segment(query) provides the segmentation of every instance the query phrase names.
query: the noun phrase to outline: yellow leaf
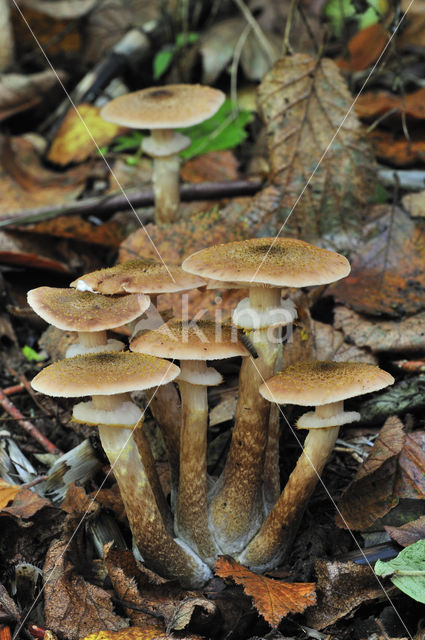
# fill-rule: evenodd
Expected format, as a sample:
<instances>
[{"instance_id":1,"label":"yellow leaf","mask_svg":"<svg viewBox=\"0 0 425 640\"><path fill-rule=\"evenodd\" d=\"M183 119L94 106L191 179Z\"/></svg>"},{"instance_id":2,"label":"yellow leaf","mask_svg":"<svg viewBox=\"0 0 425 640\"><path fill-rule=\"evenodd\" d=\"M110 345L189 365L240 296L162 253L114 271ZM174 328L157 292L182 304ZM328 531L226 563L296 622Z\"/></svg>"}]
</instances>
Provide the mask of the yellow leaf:
<instances>
[{"instance_id":1,"label":"yellow leaf","mask_svg":"<svg viewBox=\"0 0 425 640\"><path fill-rule=\"evenodd\" d=\"M22 488L20 485L13 485L9 483L4 480L0 479L0 510L4 508L11 502L12 502L17 494Z\"/></svg>"},{"instance_id":2,"label":"yellow leaf","mask_svg":"<svg viewBox=\"0 0 425 640\"><path fill-rule=\"evenodd\" d=\"M228 556L223 556L216 562L215 571L220 577L233 579L236 583L242 585L246 594L252 597L254 605L258 611L273 628L277 628L281 620L289 613L299 613L308 607L316 603L315 588L315 583L287 583L265 577L252 572L238 563L232 558Z\"/></svg>"}]
</instances>

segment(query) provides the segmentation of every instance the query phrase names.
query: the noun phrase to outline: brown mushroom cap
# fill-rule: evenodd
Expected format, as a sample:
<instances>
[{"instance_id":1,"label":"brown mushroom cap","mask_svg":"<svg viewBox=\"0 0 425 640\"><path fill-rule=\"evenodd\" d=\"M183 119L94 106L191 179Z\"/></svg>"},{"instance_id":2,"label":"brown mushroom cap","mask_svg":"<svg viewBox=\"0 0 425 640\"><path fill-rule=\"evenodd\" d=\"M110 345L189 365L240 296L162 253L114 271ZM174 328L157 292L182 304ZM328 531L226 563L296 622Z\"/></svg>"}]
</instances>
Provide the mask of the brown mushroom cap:
<instances>
[{"instance_id":1,"label":"brown mushroom cap","mask_svg":"<svg viewBox=\"0 0 425 640\"><path fill-rule=\"evenodd\" d=\"M109 353L92 354L77 356L53 363L36 375L31 384L35 390L45 394L58 397L78 397L88 395L102 395L122 393L150 388L167 383L176 378L180 371L179 367L165 360L142 354L125 352Z\"/></svg>"},{"instance_id":2,"label":"brown mushroom cap","mask_svg":"<svg viewBox=\"0 0 425 640\"><path fill-rule=\"evenodd\" d=\"M348 275L350 271L349 261L342 255L310 244L300 240L289 238L256 238L247 240L218 245L196 252L184 260L182 267L188 272L217 280L248 283L254 282L277 287L300 287L330 283Z\"/></svg>"},{"instance_id":3,"label":"brown mushroom cap","mask_svg":"<svg viewBox=\"0 0 425 640\"><path fill-rule=\"evenodd\" d=\"M199 123L214 115L224 101L225 95L220 91L207 86L181 84L149 88L124 95L113 100L102 108L101 115L105 120L129 127L148 129L171 129L177 127L188 127Z\"/></svg>"},{"instance_id":4,"label":"brown mushroom cap","mask_svg":"<svg viewBox=\"0 0 425 640\"><path fill-rule=\"evenodd\" d=\"M135 338L130 345L131 350L167 358L176 358L182 360L207 360L227 358L237 356L249 356L247 349L237 338L237 334L229 325L219 325L209 320L200 320L189 324L180 320L172 319L157 329L149 331Z\"/></svg>"},{"instance_id":5,"label":"brown mushroom cap","mask_svg":"<svg viewBox=\"0 0 425 640\"><path fill-rule=\"evenodd\" d=\"M64 330L92 332L118 327L139 317L150 305L150 298L142 294L113 297L106 297L95 293L78 291L74 289L56 288L44 286L29 291L27 295L28 302L37 314L49 323L58 328Z\"/></svg>"},{"instance_id":6,"label":"brown mushroom cap","mask_svg":"<svg viewBox=\"0 0 425 640\"><path fill-rule=\"evenodd\" d=\"M86 290L90 290L105 294L137 293L154 294L170 293L189 290L200 287L206 284L201 278L185 272L181 267L166 267L163 263L140 259L134 259L116 265L112 267L98 270L85 275L71 283L70 287L86 287Z\"/></svg>"},{"instance_id":7,"label":"brown mushroom cap","mask_svg":"<svg viewBox=\"0 0 425 640\"><path fill-rule=\"evenodd\" d=\"M356 362L344 362L316 361L318 362L303 363L289 367L276 375L261 385L259 390L262 396L272 402L305 406L318 406L336 402L349 398L379 390L394 383L394 378L388 373L374 365Z\"/></svg>"}]
</instances>

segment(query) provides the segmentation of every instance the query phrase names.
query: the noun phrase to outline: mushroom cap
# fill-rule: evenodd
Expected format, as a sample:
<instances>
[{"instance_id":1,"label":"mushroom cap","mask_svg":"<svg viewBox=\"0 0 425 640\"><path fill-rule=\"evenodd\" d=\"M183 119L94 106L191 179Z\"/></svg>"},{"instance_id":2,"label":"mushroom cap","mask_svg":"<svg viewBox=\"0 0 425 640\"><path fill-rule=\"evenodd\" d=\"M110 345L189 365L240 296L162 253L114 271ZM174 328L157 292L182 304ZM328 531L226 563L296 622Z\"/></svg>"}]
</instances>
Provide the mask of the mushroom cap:
<instances>
[{"instance_id":1,"label":"mushroom cap","mask_svg":"<svg viewBox=\"0 0 425 640\"><path fill-rule=\"evenodd\" d=\"M349 398L379 390L394 383L394 378L388 373L374 365L357 362L343 362L318 361L314 362L304 363L291 366L268 380L259 387L260 394L269 401L281 404L293 404L303 406L318 406L336 402Z\"/></svg>"},{"instance_id":2,"label":"mushroom cap","mask_svg":"<svg viewBox=\"0 0 425 640\"><path fill-rule=\"evenodd\" d=\"M140 259L134 259L116 265L112 267L98 270L85 275L71 283L71 287L99 292L105 294L139 293L152 294L172 293L194 289L206 285L205 281L199 277L186 272L180 267L172 266L167 268L163 263Z\"/></svg>"},{"instance_id":3,"label":"mushroom cap","mask_svg":"<svg viewBox=\"0 0 425 640\"><path fill-rule=\"evenodd\" d=\"M246 240L217 245L197 252L185 259L182 265L183 269L191 273L217 280L247 283L248 287L253 282L276 287L300 287L330 283L348 275L350 271L349 261L342 255L310 244L300 240L289 238L255 238Z\"/></svg>"},{"instance_id":4,"label":"mushroom cap","mask_svg":"<svg viewBox=\"0 0 425 640\"><path fill-rule=\"evenodd\" d=\"M29 291L27 295L28 302L37 314L50 324L60 329L65 330L92 332L118 327L139 317L150 306L150 300L148 296L142 294L113 297L108 297L87 291L83 292L74 289L58 288L44 286Z\"/></svg>"},{"instance_id":5,"label":"mushroom cap","mask_svg":"<svg viewBox=\"0 0 425 640\"><path fill-rule=\"evenodd\" d=\"M102 119L129 127L148 129L171 129L177 127L188 127L199 123L214 115L224 101L226 95L219 90L200 85L180 84L149 88L127 94L114 99L102 108L101 113Z\"/></svg>"},{"instance_id":6,"label":"mushroom cap","mask_svg":"<svg viewBox=\"0 0 425 640\"><path fill-rule=\"evenodd\" d=\"M182 360L208 360L228 358L236 356L246 356L250 354L245 346L238 339L237 332L228 325L221 325L209 320L200 320L187 323L180 320L172 319L160 327L137 336L130 344L130 350L168 358L174 358Z\"/></svg>"},{"instance_id":7,"label":"mushroom cap","mask_svg":"<svg viewBox=\"0 0 425 640\"><path fill-rule=\"evenodd\" d=\"M36 390L47 395L58 397L77 397L89 395L101 395L116 394L145 389L168 383L178 376L180 371L179 367L165 360L142 354L125 352L118 353L106 353L82 355L56 362L48 366L35 376L31 383L32 387Z\"/></svg>"}]
</instances>

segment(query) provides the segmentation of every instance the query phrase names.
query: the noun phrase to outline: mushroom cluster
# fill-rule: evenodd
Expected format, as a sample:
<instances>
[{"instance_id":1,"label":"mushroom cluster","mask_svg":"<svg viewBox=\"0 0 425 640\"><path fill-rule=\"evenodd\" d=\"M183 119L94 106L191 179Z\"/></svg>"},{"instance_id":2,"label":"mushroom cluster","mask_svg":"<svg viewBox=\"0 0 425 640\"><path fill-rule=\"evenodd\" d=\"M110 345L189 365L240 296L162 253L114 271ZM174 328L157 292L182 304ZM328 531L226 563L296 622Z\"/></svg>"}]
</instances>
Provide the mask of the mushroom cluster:
<instances>
[{"instance_id":1,"label":"mushroom cluster","mask_svg":"<svg viewBox=\"0 0 425 640\"><path fill-rule=\"evenodd\" d=\"M28 301L39 314L57 326L79 332L81 345L87 345L87 332L99 332L88 348L42 370L31 383L37 391L59 397L91 396L91 401L75 404L72 419L99 426L99 434L121 492L134 541L146 564L163 576L179 580L184 587L198 587L208 580L218 555L229 554L251 569L259 571L276 567L288 551L303 512L336 442L339 426L360 419L359 413L343 410L344 399L379 390L394 382L393 377L378 367L360 363L309 362L286 368L281 329L295 320L297 314L292 300L282 298L282 289L327 284L349 275L350 265L344 256L299 240L262 238L214 246L187 257L181 268L168 269L165 265L137 260L87 274L72 283L70 289L53 292L46 286L28 293ZM149 309L149 296L201 287L211 280L249 290L249 297L238 304L230 323L224 325L208 320L160 320L153 328L139 324L126 351L108 345L106 329L132 321ZM219 478L211 478L207 474L208 386L221 384L223 376L206 362L241 356L237 407L229 452ZM271 403L315 407L299 419L296 427L309 430L302 453L282 492L279 477L279 411L271 411ZM147 402L163 434L170 466L171 493L169 502L163 494L150 447L143 430L143 411L132 401L131 391L145 390ZM119 322L111 320L111 313L120 303ZM103 321L92 320L96 306ZM81 312L84 299L91 311Z\"/></svg>"}]
</instances>

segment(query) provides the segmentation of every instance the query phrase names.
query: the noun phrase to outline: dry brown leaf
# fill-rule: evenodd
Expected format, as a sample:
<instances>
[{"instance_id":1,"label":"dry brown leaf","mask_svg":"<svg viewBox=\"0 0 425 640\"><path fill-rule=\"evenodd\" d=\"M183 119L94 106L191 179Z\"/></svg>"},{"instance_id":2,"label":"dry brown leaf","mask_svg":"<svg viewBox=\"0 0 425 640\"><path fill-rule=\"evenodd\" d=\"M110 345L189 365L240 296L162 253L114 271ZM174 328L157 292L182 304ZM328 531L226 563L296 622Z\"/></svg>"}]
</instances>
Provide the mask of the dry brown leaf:
<instances>
[{"instance_id":1,"label":"dry brown leaf","mask_svg":"<svg viewBox=\"0 0 425 640\"><path fill-rule=\"evenodd\" d=\"M0 231L0 263L15 265L22 267L44 269L64 274L71 274L71 270L65 262L56 247L51 243L47 243L42 236L34 238L27 233L9 232L4 232Z\"/></svg>"},{"instance_id":2,"label":"dry brown leaf","mask_svg":"<svg viewBox=\"0 0 425 640\"><path fill-rule=\"evenodd\" d=\"M0 511L16 498L15 497L22 488L20 485L13 485L0 478Z\"/></svg>"},{"instance_id":3,"label":"dry brown leaf","mask_svg":"<svg viewBox=\"0 0 425 640\"><path fill-rule=\"evenodd\" d=\"M339 68L348 71L357 71L365 69L372 65L378 58L387 44L389 38L389 34L381 23L376 23L357 32L349 41L347 46L348 52L348 60L341 59L337 59L336 62Z\"/></svg>"},{"instance_id":4,"label":"dry brown leaf","mask_svg":"<svg viewBox=\"0 0 425 640\"><path fill-rule=\"evenodd\" d=\"M7 591L4 586L0 582L0 615L4 619L8 619L11 621L17 621L19 618L19 612L17 607L15 603L9 595Z\"/></svg>"},{"instance_id":5,"label":"dry brown leaf","mask_svg":"<svg viewBox=\"0 0 425 640\"><path fill-rule=\"evenodd\" d=\"M378 204L371 212L372 220L363 227L363 241L358 244L358 248L350 254L352 270L350 275L332 286L330 290L338 300L360 312L375 315L383 314L396 317L406 314L410 315L423 310L425 306L425 271L423 267L425 260L425 221L413 221L401 208Z\"/></svg>"},{"instance_id":6,"label":"dry brown leaf","mask_svg":"<svg viewBox=\"0 0 425 640\"><path fill-rule=\"evenodd\" d=\"M58 204L74 199L83 189L87 175L87 168L82 166L70 170L66 172L54 172L43 167L38 154L30 142L22 138L3 138L0 153L0 188L2 195L2 211L0 219L6 215L22 209L33 208L51 205L53 201Z\"/></svg>"},{"instance_id":7,"label":"dry brown leaf","mask_svg":"<svg viewBox=\"0 0 425 640\"><path fill-rule=\"evenodd\" d=\"M55 19L75 19L88 13L96 4L98 0L61 0L52 2L48 0L21 0L20 4L37 11L45 14Z\"/></svg>"},{"instance_id":8,"label":"dry brown leaf","mask_svg":"<svg viewBox=\"0 0 425 640\"><path fill-rule=\"evenodd\" d=\"M313 342L313 351L315 360L332 360L340 362L363 362L373 364L377 364L377 359L367 350L344 341L344 335L342 331L337 331L331 326L314 320L312 324Z\"/></svg>"},{"instance_id":9,"label":"dry brown leaf","mask_svg":"<svg viewBox=\"0 0 425 640\"><path fill-rule=\"evenodd\" d=\"M117 631L100 631L89 635L81 640L170 640L170 635L156 631L148 626L133 626ZM180 640L202 640L201 636L191 635L186 635L182 636L179 636Z\"/></svg>"},{"instance_id":10,"label":"dry brown leaf","mask_svg":"<svg viewBox=\"0 0 425 640\"><path fill-rule=\"evenodd\" d=\"M323 236L340 244L339 234L351 234L359 230L365 206L374 190L374 173L372 155L361 126L354 112L350 112L352 97L335 63L328 59L316 60L305 54L298 54L278 61L259 86L259 104L267 129L272 183L280 188L282 194L277 211L261 217L261 228L279 229L295 206L283 232L298 235L308 242Z\"/></svg>"},{"instance_id":11,"label":"dry brown leaf","mask_svg":"<svg viewBox=\"0 0 425 640\"><path fill-rule=\"evenodd\" d=\"M394 110L399 114L404 113L405 116L409 116L416 119L425 119L425 88L421 88L413 93L401 96L382 91L378 92L365 92L360 95L356 102L356 111L359 117L367 119L374 119Z\"/></svg>"},{"instance_id":12,"label":"dry brown leaf","mask_svg":"<svg viewBox=\"0 0 425 640\"><path fill-rule=\"evenodd\" d=\"M28 224L22 227L17 226L16 228L24 229L33 234L42 234L62 238L68 238L77 241L111 247L118 248L125 236L126 232L125 227L121 221L113 219L102 224L94 224L77 215L68 215L64 216L59 216L49 220L32 224Z\"/></svg>"},{"instance_id":13,"label":"dry brown leaf","mask_svg":"<svg viewBox=\"0 0 425 640\"><path fill-rule=\"evenodd\" d=\"M83 577L77 574L69 559L69 545L70 541L67 537L60 540L55 540L51 545L46 556L43 572L45 580L44 594L45 598L45 613L46 626L62 637L66 636L70 640L77 640L89 634L94 633L106 628L115 631L124 627L126 623L123 619L114 613L111 595L99 587L85 581Z\"/></svg>"},{"instance_id":14,"label":"dry brown leaf","mask_svg":"<svg viewBox=\"0 0 425 640\"><path fill-rule=\"evenodd\" d=\"M375 129L367 135L373 146L377 159L387 162L391 165L398 167L402 167L409 166L417 162L423 164L425 156L425 140L423 134L416 132L414 138L409 140L403 136L392 131L381 130Z\"/></svg>"},{"instance_id":15,"label":"dry brown leaf","mask_svg":"<svg viewBox=\"0 0 425 640\"><path fill-rule=\"evenodd\" d=\"M2 74L0 77L0 121L22 111L33 107L41 102L44 95L48 93L58 82L58 76L61 81L65 81L65 75L62 71L55 72L51 70L46 70L38 73L24 75L14 74Z\"/></svg>"},{"instance_id":16,"label":"dry brown leaf","mask_svg":"<svg viewBox=\"0 0 425 640\"><path fill-rule=\"evenodd\" d=\"M40 496L32 490L24 488L20 488L20 490L16 495L11 506L6 506L2 509L2 513L5 514L10 515L18 519L24 519L24 520L32 518L39 510L46 506L51 506L51 502L47 499Z\"/></svg>"},{"instance_id":17,"label":"dry brown leaf","mask_svg":"<svg viewBox=\"0 0 425 640\"><path fill-rule=\"evenodd\" d=\"M254 573L241 565L229 556L223 556L216 562L215 569L216 574L223 578L230 578L242 586L246 594L251 597L257 610L273 628L277 628L281 620L289 613L301 613L308 607L316 603L315 583L289 583L271 579Z\"/></svg>"},{"instance_id":18,"label":"dry brown leaf","mask_svg":"<svg viewBox=\"0 0 425 640\"><path fill-rule=\"evenodd\" d=\"M425 499L425 431L416 431L406 435L406 440L398 460L398 476L395 488L395 492L399 498Z\"/></svg>"},{"instance_id":19,"label":"dry brown leaf","mask_svg":"<svg viewBox=\"0 0 425 640\"><path fill-rule=\"evenodd\" d=\"M126 132L127 128L105 121L100 115L100 108L87 104L79 104L77 109L71 108L67 113L52 143L47 156L48 160L63 167L72 162L76 163L81 162L97 152L97 148L109 143L113 138Z\"/></svg>"},{"instance_id":20,"label":"dry brown leaf","mask_svg":"<svg viewBox=\"0 0 425 640\"><path fill-rule=\"evenodd\" d=\"M385 529L390 536L399 544L404 547L406 547L422 539L425 539L425 515L420 518L407 523L399 527L389 526L385 526Z\"/></svg>"},{"instance_id":21,"label":"dry brown leaf","mask_svg":"<svg viewBox=\"0 0 425 640\"><path fill-rule=\"evenodd\" d=\"M181 172L181 176L183 180L191 183L212 182L216 182L236 180L240 177L238 169L239 164L233 152L229 150L223 151L216 151L203 154L187 161L182 165Z\"/></svg>"},{"instance_id":22,"label":"dry brown leaf","mask_svg":"<svg viewBox=\"0 0 425 640\"><path fill-rule=\"evenodd\" d=\"M404 446L405 436L403 425L397 417L389 417L383 426L366 461L362 464L353 480L344 492L338 505L339 513L336 517L336 522L339 527L360 530L364 530L373 524L377 518L381 517L397 504L398 498L394 492L398 456Z\"/></svg>"},{"instance_id":23,"label":"dry brown leaf","mask_svg":"<svg viewBox=\"0 0 425 640\"><path fill-rule=\"evenodd\" d=\"M317 587L318 601L317 606L311 608L306 612L307 625L320 629L327 627L346 615L361 604L382 595L382 589L372 569L368 566L359 565L352 562L328 562L319 558L314 565L318 579Z\"/></svg>"},{"instance_id":24,"label":"dry brown leaf","mask_svg":"<svg viewBox=\"0 0 425 640\"><path fill-rule=\"evenodd\" d=\"M67 20L51 17L46 14L30 8L20 7L20 12L12 5L12 18L15 37L15 43L19 53L26 55L32 55L35 59L39 56L39 60L45 62L40 51L39 44L47 56L66 55L66 61L68 68L72 68L71 61L77 62L82 50L82 42L80 23L76 20ZM28 29L27 24L31 25L31 30Z\"/></svg>"},{"instance_id":25,"label":"dry brown leaf","mask_svg":"<svg viewBox=\"0 0 425 640\"><path fill-rule=\"evenodd\" d=\"M341 306L336 306L335 311L335 327L341 329L348 341L352 341L358 347L365 347L376 353L383 352L416 352L425 349L425 311L404 320L385 320L373 319Z\"/></svg>"}]
</instances>

